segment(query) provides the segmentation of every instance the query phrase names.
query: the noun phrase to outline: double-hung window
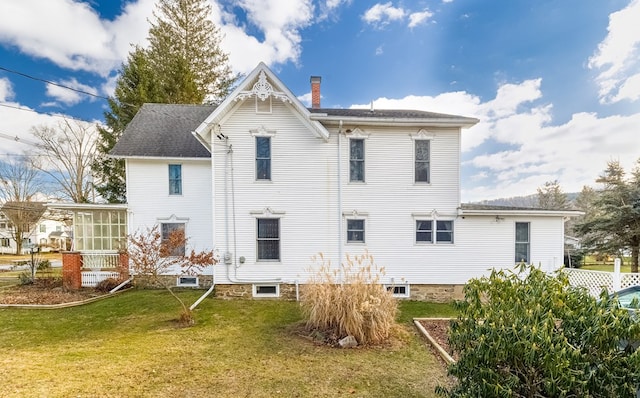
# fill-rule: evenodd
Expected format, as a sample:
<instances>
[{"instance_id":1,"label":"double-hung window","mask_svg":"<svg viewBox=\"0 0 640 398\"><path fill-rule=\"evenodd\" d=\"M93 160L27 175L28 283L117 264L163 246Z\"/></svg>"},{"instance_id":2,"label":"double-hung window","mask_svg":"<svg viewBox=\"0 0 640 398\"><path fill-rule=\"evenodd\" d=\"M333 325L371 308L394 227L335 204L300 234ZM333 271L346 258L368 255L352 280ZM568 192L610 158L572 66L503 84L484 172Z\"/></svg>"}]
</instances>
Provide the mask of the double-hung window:
<instances>
[{"instance_id":1,"label":"double-hung window","mask_svg":"<svg viewBox=\"0 0 640 398\"><path fill-rule=\"evenodd\" d=\"M430 183L430 140L420 139L422 140L415 140L415 168L414 172L415 182L420 183Z\"/></svg>"},{"instance_id":2,"label":"double-hung window","mask_svg":"<svg viewBox=\"0 0 640 398\"><path fill-rule=\"evenodd\" d=\"M453 220L416 220L416 244L425 243L450 244L454 242ZM433 230L435 225L435 231Z\"/></svg>"},{"instance_id":3,"label":"double-hung window","mask_svg":"<svg viewBox=\"0 0 640 398\"><path fill-rule=\"evenodd\" d=\"M185 256L185 246L186 242L185 237L185 223L161 223L161 243L163 247L161 252L163 256Z\"/></svg>"},{"instance_id":4,"label":"double-hung window","mask_svg":"<svg viewBox=\"0 0 640 398\"><path fill-rule=\"evenodd\" d=\"M280 261L280 220L277 218L257 218L257 261Z\"/></svg>"},{"instance_id":5,"label":"double-hung window","mask_svg":"<svg viewBox=\"0 0 640 398\"><path fill-rule=\"evenodd\" d=\"M515 262L518 263L522 262L529 263L530 261L530 223L526 222L515 222Z\"/></svg>"},{"instance_id":6,"label":"double-hung window","mask_svg":"<svg viewBox=\"0 0 640 398\"><path fill-rule=\"evenodd\" d=\"M365 182L365 171L364 166L365 162L364 153L364 139L350 139L350 182Z\"/></svg>"},{"instance_id":7,"label":"double-hung window","mask_svg":"<svg viewBox=\"0 0 640 398\"><path fill-rule=\"evenodd\" d=\"M271 180L271 137L257 136L256 139L256 180Z\"/></svg>"},{"instance_id":8,"label":"double-hung window","mask_svg":"<svg viewBox=\"0 0 640 398\"><path fill-rule=\"evenodd\" d=\"M365 219L347 219L347 243L365 243Z\"/></svg>"},{"instance_id":9,"label":"double-hung window","mask_svg":"<svg viewBox=\"0 0 640 398\"><path fill-rule=\"evenodd\" d=\"M180 164L169 164L169 195L182 195L182 172Z\"/></svg>"}]
</instances>

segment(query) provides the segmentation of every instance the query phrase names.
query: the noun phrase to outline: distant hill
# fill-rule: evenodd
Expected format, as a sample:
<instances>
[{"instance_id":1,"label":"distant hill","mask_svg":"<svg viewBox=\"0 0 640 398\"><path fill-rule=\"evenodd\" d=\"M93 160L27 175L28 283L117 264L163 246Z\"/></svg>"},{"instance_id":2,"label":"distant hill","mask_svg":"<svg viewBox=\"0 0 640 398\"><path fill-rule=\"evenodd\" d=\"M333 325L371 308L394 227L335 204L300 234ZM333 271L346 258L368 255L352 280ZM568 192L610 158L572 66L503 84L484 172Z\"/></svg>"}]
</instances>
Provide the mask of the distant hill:
<instances>
[{"instance_id":1,"label":"distant hill","mask_svg":"<svg viewBox=\"0 0 640 398\"><path fill-rule=\"evenodd\" d=\"M478 201L472 203L479 204L501 206L524 207L536 208L538 204L538 194L532 194L525 196L518 196L506 198L501 198L489 200ZM566 193L570 208L572 206L576 198L579 194L579 192L573 192L571 193Z\"/></svg>"}]
</instances>

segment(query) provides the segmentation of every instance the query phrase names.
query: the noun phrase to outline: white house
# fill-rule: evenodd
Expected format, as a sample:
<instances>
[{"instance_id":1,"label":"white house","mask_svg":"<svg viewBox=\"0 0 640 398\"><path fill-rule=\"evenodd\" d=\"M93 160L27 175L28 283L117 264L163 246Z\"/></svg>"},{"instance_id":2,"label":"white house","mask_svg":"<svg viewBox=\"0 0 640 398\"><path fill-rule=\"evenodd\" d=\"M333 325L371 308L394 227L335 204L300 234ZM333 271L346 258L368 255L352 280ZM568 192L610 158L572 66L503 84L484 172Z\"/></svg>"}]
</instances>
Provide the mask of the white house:
<instances>
[{"instance_id":1,"label":"white house","mask_svg":"<svg viewBox=\"0 0 640 398\"><path fill-rule=\"evenodd\" d=\"M470 278L485 275L491 267L512 267L521 260L551 269L562 266L565 218L578 212L465 205L460 203L460 153L461 131L479 122L473 118L411 110L329 109L320 107L320 77L311 77L313 107L307 109L264 63L260 63L219 106L144 104L110 154L126 161L128 233L159 224L164 234L183 228L195 249L218 249L223 260L212 269L216 295L269 296L291 297L310 276L311 257L320 252L336 267L348 255L357 255L368 251L386 271L382 281L399 296L421 299L445 300L461 294L461 288Z\"/></svg>"},{"instance_id":2,"label":"white house","mask_svg":"<svg viewBox=\"0 0 640 398\"><path fill-rule=\"evenodd\" d=\"M67 250L69 245L67 241L69 237L67 227L64 222L44 216L28 230L23 233L22 245L22 254L26 254L30 252L32 245L37 245L39 251L63 250ZM11 221L4 213L0 212L0 254L15 254L16 250L15 233L15 229Z\"/></svg>"}]
</instances>

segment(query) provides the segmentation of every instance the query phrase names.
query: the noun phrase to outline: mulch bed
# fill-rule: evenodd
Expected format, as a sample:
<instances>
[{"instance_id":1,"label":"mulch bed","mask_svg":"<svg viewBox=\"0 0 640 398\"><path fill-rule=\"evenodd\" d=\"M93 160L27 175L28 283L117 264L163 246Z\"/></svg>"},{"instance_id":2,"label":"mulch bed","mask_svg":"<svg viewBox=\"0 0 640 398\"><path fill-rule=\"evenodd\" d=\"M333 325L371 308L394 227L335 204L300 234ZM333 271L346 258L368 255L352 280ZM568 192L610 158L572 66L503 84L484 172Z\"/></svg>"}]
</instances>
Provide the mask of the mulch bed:
<instances>
[{"instance_id":1,"label":"mulch bed","mask_svg":"<svg viewBox=\"0 0 640 398\"><path fill-rule=\"evenodd\" d=\"M100 292L90 288L81 289L76 291L68 290L62 288L55 283L44 283L36 280L36 283L27 285L17 285L0 289L0 304L34 304L47 305L58 304L82 301L91 298L97 297L105 294L104 292Z\"/></svg>"},{"instance_id":2,"label":"mulch bed","mask_svg":"<svg viewBox=\"0 0 640 398\"><path fill-rule=\"evenodd\" d=\"M455 359L458 357L453 352L449 344L448 338L450 326L450 320L432 319L427 320L419 320L420 323L434 340L448 353Z\"/></svg>"}]
</instances>

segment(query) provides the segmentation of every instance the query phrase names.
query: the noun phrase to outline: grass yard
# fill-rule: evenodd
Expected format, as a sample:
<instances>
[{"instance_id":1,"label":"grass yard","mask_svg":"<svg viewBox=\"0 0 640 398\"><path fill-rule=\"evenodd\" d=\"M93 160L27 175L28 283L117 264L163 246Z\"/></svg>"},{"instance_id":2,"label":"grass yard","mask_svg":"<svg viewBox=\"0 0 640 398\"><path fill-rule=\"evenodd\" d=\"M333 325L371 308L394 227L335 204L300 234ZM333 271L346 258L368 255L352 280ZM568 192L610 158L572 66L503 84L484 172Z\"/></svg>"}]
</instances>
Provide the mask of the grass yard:
<instances>
[{"instance_id":1,"label":"grass yard","mask_svg":"<svg viewBox=\"0 0 640 398\"><path fill-rule=\"evenodd\" d=\"M179 305L166 291L140 290L124 293L112 298L83 306L60 310L32 310L0 309L0 397L114 397L133 396L156 397L228 397L337 397L434 397L434 386L447 381L445 368L429 350L410 322L413 317L452 316L454 311L449 305L402 301L399 321L408 332L402 344L381 348L344 350L316 345L292 332L301 319L298 303L278 301L225 301L207 298L195 311L197 323L194 327L179 329L172 320L179 314ZM189 302L194 302L203 291L179 292Z\"/></svg>"}]
</instances>

